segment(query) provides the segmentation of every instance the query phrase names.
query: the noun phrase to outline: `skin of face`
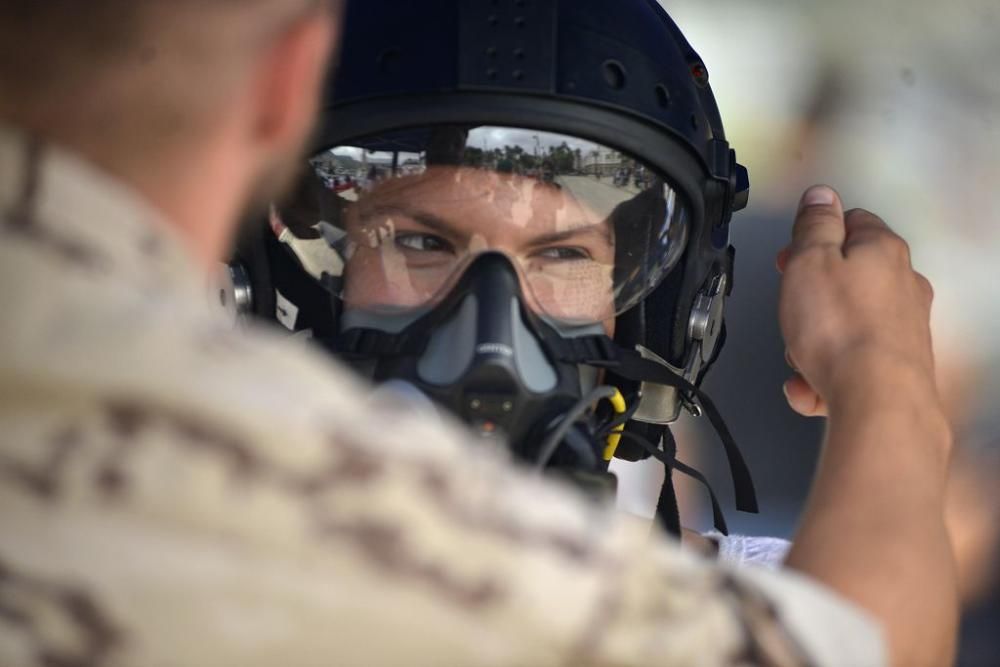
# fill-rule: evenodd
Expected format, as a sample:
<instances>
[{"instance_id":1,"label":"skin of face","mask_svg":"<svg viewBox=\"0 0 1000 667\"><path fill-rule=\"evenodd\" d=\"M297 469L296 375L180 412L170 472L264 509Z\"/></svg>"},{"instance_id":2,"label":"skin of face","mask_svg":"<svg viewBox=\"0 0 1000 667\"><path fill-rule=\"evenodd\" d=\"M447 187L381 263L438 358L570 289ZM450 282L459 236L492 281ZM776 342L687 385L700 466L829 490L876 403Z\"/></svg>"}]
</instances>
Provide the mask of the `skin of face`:
<instances>
[{"instance_id":1,"label":"skin of face","mask_svg":"<svg viewBox=\"0 0 1000 667\"><path fill-rule=\"evenodd\" d=\"M475 256L487 250L505 253L517 270L527 305L537 312L562 321L585 323L601 322L610 335L614 319L613 269L615 256L614 233L606 218L587 208L562 187L531 178L464 167L432 167L423 173L386 180L361 197L347 214L346 229L355 249L346 266L344 299L348 307L412 307L425 304L444 294Z\"/></svg>"}]
</instances>

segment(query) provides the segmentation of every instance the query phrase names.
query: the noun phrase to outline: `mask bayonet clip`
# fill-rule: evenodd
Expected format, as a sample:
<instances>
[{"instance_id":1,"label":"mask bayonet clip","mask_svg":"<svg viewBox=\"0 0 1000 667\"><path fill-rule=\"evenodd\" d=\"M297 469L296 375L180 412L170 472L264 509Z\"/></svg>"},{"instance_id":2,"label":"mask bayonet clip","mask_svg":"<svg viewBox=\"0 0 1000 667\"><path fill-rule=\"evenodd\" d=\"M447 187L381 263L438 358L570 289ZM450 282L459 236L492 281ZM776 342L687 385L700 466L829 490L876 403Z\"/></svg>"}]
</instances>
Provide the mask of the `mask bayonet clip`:
<instances>
[{"instance_id":1,"label":"mask bayonet clip","mask_svg":"<svg viewBox=\"0 0 1000 667\"><path fill-rule=\"evenodd\" d=\"M725 274L718 274L712 278L708 287L696 297L689 322L688 335L692 343L684 368L677 368L644 346L637 345L636 349L643 358L657 362L694 385L703 365L711 359L715 351L722 328L723 313L727 279ZM701 417L704 411L694 398L672 387L643 381L640 386L640 404L633 418L637 421L663 425L672 423L678 419L682 407L695 417Z\"/></svg>"}]
</instances>

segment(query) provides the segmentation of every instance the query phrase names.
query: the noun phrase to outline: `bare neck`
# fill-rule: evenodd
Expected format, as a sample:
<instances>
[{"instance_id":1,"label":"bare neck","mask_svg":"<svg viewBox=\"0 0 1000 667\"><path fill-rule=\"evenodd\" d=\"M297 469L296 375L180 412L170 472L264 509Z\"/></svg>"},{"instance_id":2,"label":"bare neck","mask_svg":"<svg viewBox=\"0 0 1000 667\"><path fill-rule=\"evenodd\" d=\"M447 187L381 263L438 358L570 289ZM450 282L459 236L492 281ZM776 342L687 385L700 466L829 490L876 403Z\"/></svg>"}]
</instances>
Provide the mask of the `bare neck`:
<instances>
[{"instance_id":1,"label":"bare neck","mask_svg":"<svg viewBox=\"0 0 1000 667\"><path fill-rule=\"evenodd\" d=\"M163 214L165 222L176 231L195 259L207 273L213 271L217 263L224 260L229 249L245 194L243 171L223 154L206 152L174 165L163 164L159 169L131 170L127 173L114 173L118 178L137 190L149 203Z\"/></svg>"}]
</instances>

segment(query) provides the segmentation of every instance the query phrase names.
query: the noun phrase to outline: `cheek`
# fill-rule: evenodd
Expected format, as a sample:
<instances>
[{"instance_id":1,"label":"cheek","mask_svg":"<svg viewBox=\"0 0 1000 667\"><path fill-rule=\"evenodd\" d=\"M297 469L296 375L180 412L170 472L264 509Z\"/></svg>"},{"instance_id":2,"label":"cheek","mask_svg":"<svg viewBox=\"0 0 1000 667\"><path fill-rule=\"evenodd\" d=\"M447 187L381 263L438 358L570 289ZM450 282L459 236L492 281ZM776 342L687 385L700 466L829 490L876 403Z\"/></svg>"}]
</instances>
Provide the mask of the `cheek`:
<instances>
[{"instance_id":1,"label":"cheek","mask_svg":"<svg viewBox=\"0 0 1000 667\"><path fill-rule=\"evenodd\" d=\"M432 269L415 270L408 266L401 253L388 251L383 247L378 250L360 248L348 262L345 268L344 300L347 306L360 307L384 306L397 307L412 307L424 305L436 295L449 272Z\"/></svg>"},{"instance_id":2,"label":"cheek","mask_svg":"<svg viewBox=\"0 0 1000 667\"><path fill-rule=\"evenodd\" d=\"M349 306L366 307L380 305L404 305L399 295L400 285L393 262L382 252L368 248L359 248L347 263L345 269L344 301Z\"/></svg>"},{"instance_id":3,"label":"cheek","mask_svg":"<svg viewBox=\"0 0 1000 667\"><path fill-rule=\"evenodd\" d=\"M530 289L542 311L557 318L571 320L580 320L603 324L607 330L606 323L614 320L614 291L609 268L592 262L585 265L577 266L570 264L549 271L528 271L528 280Z\"/></svg>"},{"instance_id":4,"label":"cheek","mask_svg":"<svg viewBox=\"0 0 1000 667\"><path fill-rule=\"evenodd\" d=\"M344 274L344 290L343 299L348 306L366 306L377 302L383 298L385 289L382 273L372 255L371 251L365 248L359 248L346 264Z\"/></svg>"}]
</instances>

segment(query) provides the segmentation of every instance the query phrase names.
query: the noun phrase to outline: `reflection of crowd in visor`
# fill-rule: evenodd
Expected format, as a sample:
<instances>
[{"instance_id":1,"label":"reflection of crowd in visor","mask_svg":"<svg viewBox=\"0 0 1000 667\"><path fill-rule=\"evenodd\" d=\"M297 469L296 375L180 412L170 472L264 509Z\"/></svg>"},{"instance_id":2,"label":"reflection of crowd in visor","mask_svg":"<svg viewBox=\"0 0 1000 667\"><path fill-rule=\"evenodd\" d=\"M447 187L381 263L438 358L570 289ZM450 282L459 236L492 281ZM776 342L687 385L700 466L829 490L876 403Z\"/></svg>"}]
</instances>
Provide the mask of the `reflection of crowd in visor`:
<instances>
[{"instance_id":1,"label":"reflection of crowd in visor","mask_svg":"<svg viewBox=\"0 0 1000 667\"><path fill-rule=\"evenodd\" d=\"M505 253L519 273L526 303L540 313L562 321L604 323L610 332L615 316L658 282L679 256L686 239L686 217L674 191L644 168L649 185L640 191L618 187L584 176L578 168L581 149L570 149L565 140L548 148L544 160L538 154L539 135L559 139L558 135L533 134L535 156L514 142L491 150L482 135L500 128L443 127L374 138L352 148L356 153L393 155L385 178L373 179L369 189L330 189L313 169L308 170L291 200L280 206L280 220L292 233L284 236L309 271L342 297L348 308L379 309L413 308L430 305L447 291L474 257L489 250ZM326 240L327 265L317 266L316 246L306 247L301 241L322 237ZM419 168L400 168L399 154L421 154Z\"/></svg>"}]
</instances>

